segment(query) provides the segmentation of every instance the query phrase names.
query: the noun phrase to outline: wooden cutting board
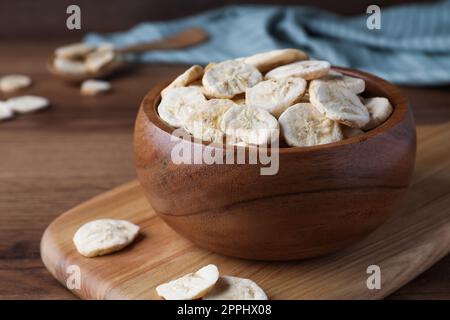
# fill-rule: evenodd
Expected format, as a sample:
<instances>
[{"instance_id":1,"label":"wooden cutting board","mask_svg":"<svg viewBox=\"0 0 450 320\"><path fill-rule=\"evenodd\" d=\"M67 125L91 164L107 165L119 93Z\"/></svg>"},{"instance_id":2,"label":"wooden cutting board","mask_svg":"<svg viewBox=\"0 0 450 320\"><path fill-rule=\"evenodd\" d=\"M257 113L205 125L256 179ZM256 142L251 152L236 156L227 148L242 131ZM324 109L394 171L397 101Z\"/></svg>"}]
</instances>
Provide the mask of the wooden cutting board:
<instances>
[{"instance_id":1,"label":"wooden cutting board","mask_svg":"<svg viewBox=\"0 0 450 320\"><path fill-rule=\"evenodd\" d=\"M74 294L84 299L158 299L154 289L158 284L178 277L210 263L218 265L221 273L254 279L267 292L270 299L377 299L385 297L424 271L450 251L450 156L450 135L445 125L422 127L414 178L406 198L401 207L384 225L364 240L341 252L322 258L291 262L258 262L226 257L199 249L170 229L154 212L147 202L137 181L133 181L98 196L76 207L57 218L45 231L41 244L41 256L48 270L65 286L70 273L66 272L68 266L77 265L81 273L81 288L72 290ZM77 253L72 242L72 237L77 228L85 222L98 218L113 218L129 220L141 226L143 235L130 247L115 254L91 259L83 257ZM366 285L368 275L365 271L369 265L378 265L381 269L381 290L369 290Z\"/></svg>"}]
</instances>

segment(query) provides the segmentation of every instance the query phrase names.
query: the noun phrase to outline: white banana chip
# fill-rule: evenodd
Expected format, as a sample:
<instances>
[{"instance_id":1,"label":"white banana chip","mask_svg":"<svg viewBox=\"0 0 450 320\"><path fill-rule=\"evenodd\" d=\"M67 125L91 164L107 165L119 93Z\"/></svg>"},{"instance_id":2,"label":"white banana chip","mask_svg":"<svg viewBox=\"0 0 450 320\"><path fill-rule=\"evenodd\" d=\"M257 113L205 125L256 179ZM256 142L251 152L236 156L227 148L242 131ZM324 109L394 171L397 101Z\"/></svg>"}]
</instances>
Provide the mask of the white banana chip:
<instances>
[{"instance_id":1,"label":"white banana chip","mask_svg":"<svg viewBox=\"0 0 450 320\"><path fill-rule=\"evenodd\" d=\"M198 65L194 65L188 69L180 75L174 80L164 89L161 92L161 96L164 96L167 91L172 88L180 87L184 87L200 79L203 75L204 71L202 67Z\"/></svg>"},{"instance_id":2,"label":"white banana chip","mask_svg":"<svg viewBox=\"0 0 450 320\"><path fill-rule=\"evenodd\" d=\"M307 83L303 78L284 78L282 79L271 79L263 81L246 90L246 105L251 106L256 106L264 109L271 113L274 116L278 118L282 112L299 100L305 91Z\"/></svg>"},{"instance_id":3,"label":"white banana chip","mask_svg":"<svg viewBox=\"0 0 450 320\"><path fill-rule=\"evenodd\" d=\"M14 115L13 111L11 110L6 102L0 101L0 121L12 118Z\"/></svg>"},{"instance_id":4,"label":"white banana chip","mask_svg":"<svg viewBox=\"0 0 450 320\"><path fill-rule=\"evenodd\" d=\"M202 297L212 289L216 283L219 277L219 273L218 268L214 265L210 264L193 273L188 274L182 277L164 284L160 285L156 288L157 294L167 300L189 300L198 299Z\"/></svg>"},{"instance_id":5,"label":"white banana chip","mask_svg":"<svg viewBox=\"0 0 450 320\"><path fill-rule=\"evenodd\" d=\"M81 94L87 96L94 96L108 91L111 90L111 85L109 82L101 80L87 80L82 83L81 88Z\"/></svg>"},{"instance_id":6,"label":"white banana chip","mask_svg":"<svg viewBox=\"0 0 450 320\"><path fill-rule=\"evenodd\" d=\"M319 80L312 80L309 86L310 101L316 108L328 118L352 127L361 128L369 122L369 113L366 107L361 102L358 96L350 90L338 85Z\"/></svg>"},{"instance_id":7,"label":"white banana chip","mask_svg":"<svg viewBox=\"0 0 450 320\"><path fill-rule=\"evenodd\" d=\"M347 125L341 125L341 128L344 138L350 138L356 136L358 136L364 134L364 131L358 128L354 128L346 126Z\"/></svg>"},{"instance_id":8,"label":"white banana chip","mask_svg":"<svg viewBox=\"0 0 450 320\"><path fill-rule=\"evenodd\" d=\"M282 133L288 145L299 147L310 146L324 144L335 142L344 139L338 122L328 119L317 110L312 104L306 103L300 103L290 107L280 116L279 121Z\"/></svg>"},{"instance_id":9,"label":"white banana chip","mask_svg":"<svg viewBox=\"0 0 450 320\"><path fill-rule=\"evenodd\" d=\"M207 295L203 297L203 300L268 300L268 298L264 291L252 280L237 277L229 276L221 276L215 286Z\"/></svg>"},{"instance_id":10,"label":"white banana chip","mask_svg":"<svg viewBox=\"0 0 450 320\"><path fill-rule=\"evenodd\" d=\"M125 220L105 219L99 219L87 223L78 229L73 238L74 243L78 252L83 256L90 257L100 256L120 250L132 242L137 237L139 230L138 226Z\"/></svg>"},{"instance_id":11,"label":"white banana chip","mask_svg":"<svg viewBox=\"0 0 450 320\"><path fill-rule=\"evenodd\" d=\"M233 101L226 99L211 99L206 102L196 109L190 117L188 117L184 126L187 132L191 133L194 137L202 140L221 143L223 142L224 134L220 127L221 121L225 112L230 108L237 105Z\"/></svg>"},{"instance_id":12,"label":"white banana chip","mask_svg":"<svg viewBox=\"0 0 450 320\"><path fill-rule=\"evenodd\" d=\"M356 94L359 94L365 91L365 81L362 79L349 76L341 74L341 73L331 70L330 70L329 74L319 79L323 81L324 81L344 87L348 89Z\"/></svg>"},{"instance_id":13,"label":"white banana chip","mask_svg":"<svg viewBox=\"0 0 450 320\"><path fill-rule=\"evenodd\" d=\"M4 76L0 78L0 91L7 92L7 93L15 91L21 89L25 88L31 85L32 81L30 77L23 75L13 74L15 75L10 75Z\"/></svg>"},{"instance_id":14,"label":"white banana chip","mask_svg":"<svg viewBox=\"0 0 450 320\"><path fill-rule=\"evenodd\" d=\"M304 52L300 50L296 49L289 48L285 49L274 50L266 52L260 53L247 57L239 58L235 60L240 61L253 66L257 68L260 72L265 72L279 66L288 64L297 61L304 60L308 59L308 55Z\"/></svg>"},{"instance_id":15,"label":"white banana chip","mask_svg":"<svg viewBox=\"0 0 450 320\"><path fill-rule=\"evenodd\" d=\"M73 59L82 58L95 49L95 47L89 44L83 43L75 43L73 44L67 45L56 49L55 51L55 55L62 58L69 59Z\"/></svg>"},{"instance_id":16,"label":"white banana chip","mask_svg":"<svg viewBox=\"0 0 450 320\"><path fill-rule=\"evenodd\" d=\"M330 69L330 63L326 61L316 60L305 60L281 66L270 71L265 75L265 79L275 79L291 77L299 77L308 80L316 79L327 75Z\"/></svg>"},{"instance_id":17,"label":"white banana chip","mask_svg":"<svg viewBox=\"0 0 450 320\"><path fill-rule=\"evenodd\" d=\"M110 63L115 60L116 56L112 46L107 44L100 47L86 57L85 64L87 71L91 73L96 73L106 65Z\"/></svg>"},{"instance_id":18,"label":"white banana chip","mask_svg":"<svg viewBox=\"0 0 450 320\"><path fill-rule=\"evenodd\" d=\"M230 60L212 65L210 68L207 68L203 77L202 82L204 87L210 96L218 98L232 98L236 95L245 92L246 89L253 86L262 80L262 74L254 67L245 63L233 60Z\"/></svg>"},{"instance_id":19,"label":"white banana chip","mask_svg":"<svg viewBox=\"0 0 450 320\"><path fill-rule=\"evenodd\" d=\"M381 97L377 97L373 98L364 99L364 103L369 112L370 116L370 120L363 128L363 130L369 130L374 128L378 126L384 122L391 114L393 112L393 108L388 99Z\"/></svg>"},{"instance_id":20,"label":"white banana chip","mask_svg":"<svg viewBox=\"0 0 450 320\"><path fill-rule=\"evenodd\" d=\"M77 75L83 75L87 73L87 69L85 63L81 61L73 60L69 60L65 58L60 57L56 57L53 62L53 65L55 69L63 73Z\"/></svg>"},{"instance_id":21,"label":"white banana chip","mask_svg":"<svg viewBox=\"0 0 450 320\"><path fill-rule=\"evenodd\" d=\"M20 96L8 99L6 102L9 108L13 111L19 113L27 113L32 112L48 107L50 103L48 99L37 96L27 95L25 96Z\"/></svg>"},{"instance_id":22,"label":"white banana chip","mask_svg":"<svg viewBox=\"0 0 450 320\"><path fill-rule=\"evenodd\" d=\"M177 88L173 88L168 90L162 99L158 107L159 116L170 125L174 127L183 127L186 120L194 111L196 109L206 101L206 99L199 89L190 87L181 87Z\"/></svg>"},{"instance_id":23,"label":"white banana chip","mask_svg":"<svg viewBox=\"0 0 450 320\"><path fill-rule=\"evenodd\" d=\"M277 119L264 109L250 106L246 107L237 105L230 108L224 115L221 122L221 130L228 136L232 137L237 141L242 141L248 144L261 145L266 144L278 138L279 134L279 125Z\"/></svg>"}]
</instances>

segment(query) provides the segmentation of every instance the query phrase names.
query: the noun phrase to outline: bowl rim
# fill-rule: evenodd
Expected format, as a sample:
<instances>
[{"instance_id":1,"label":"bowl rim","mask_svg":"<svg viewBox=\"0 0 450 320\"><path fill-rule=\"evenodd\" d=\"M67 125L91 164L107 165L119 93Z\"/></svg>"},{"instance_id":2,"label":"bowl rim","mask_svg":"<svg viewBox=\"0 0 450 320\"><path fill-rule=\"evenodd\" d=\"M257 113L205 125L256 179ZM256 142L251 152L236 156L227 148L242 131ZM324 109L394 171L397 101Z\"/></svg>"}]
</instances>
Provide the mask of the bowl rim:
<instances>
[{"instance_id":1,"label":"bowl rim","mask_svg":"<svg viewBox=\"0 0 450 320\"><path fill-rule=\"evenodd\" d=\"M350 68L335 66L331 66L331 70L339 72L345 75L363 79L366 83L366 90L369 83L369 87L376 87L378 91L383 92L382 97L388 98L394 110L388 119L383 123L377 127L361 135L348 138L335 142L326 144L312 146L298 147L282 147L268 148L276 150L280 153L291 153L306 152L320 150L330 150L344 146L361 143L372 139L385 133L399 124L407 117L410 106L406 97L398 87L379 77L366 72ZM149 122L167 135L181 139L194 144L199 144L208 147L223 149L227 149L231 147L245 148L247 152L250 148L266 149L269 147L253 146L219 145L208 141L202 141L198 139L187 139L171 134L175 129L160 118L157 112L157 107L161 98L160 93L172 80L167 80L161 82L152 88L145 96L140 107Z\"/></svg>"}]
</instances>

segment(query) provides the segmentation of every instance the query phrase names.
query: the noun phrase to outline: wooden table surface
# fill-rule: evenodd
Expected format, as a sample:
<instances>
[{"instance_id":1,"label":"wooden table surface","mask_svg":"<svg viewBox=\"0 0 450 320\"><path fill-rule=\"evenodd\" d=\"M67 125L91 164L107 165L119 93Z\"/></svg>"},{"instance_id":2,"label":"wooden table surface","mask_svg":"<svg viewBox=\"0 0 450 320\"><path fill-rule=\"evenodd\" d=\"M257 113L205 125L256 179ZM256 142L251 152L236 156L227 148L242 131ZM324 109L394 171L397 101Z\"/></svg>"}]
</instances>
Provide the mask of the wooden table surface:
<instances>
[{"instance_id":1,"label":"wooden table surface","mask_svg":"<svg viewBox=\"0 0 450 320\"><path fill-rule=\"evenodd\" d=\"M43 95L51 100L53 108L35 114L19 116L13 120L0 123L0 299L71 299L76 298L58 283L45 269L40 259L39 244L42 233L48 224L61 213L79 203L135 177L132 156L132 129L138 106L145 93L160 80L177 74L184 67L180 66L146 65L129 74L112 79L114 93L98 97L81 97L77 87L70 86L49 75L44 66L47 57L58 43L0 43L0 74L23 73L32 76L35 85L25 93ZM421 144L420 128L439 126L450 122L450 87L436 88L404 88L412 104L418 129L418 143ZM450 256L447 256L419 277L389 297L393 299L450 299Z\"/></svg>"}]
</instances>

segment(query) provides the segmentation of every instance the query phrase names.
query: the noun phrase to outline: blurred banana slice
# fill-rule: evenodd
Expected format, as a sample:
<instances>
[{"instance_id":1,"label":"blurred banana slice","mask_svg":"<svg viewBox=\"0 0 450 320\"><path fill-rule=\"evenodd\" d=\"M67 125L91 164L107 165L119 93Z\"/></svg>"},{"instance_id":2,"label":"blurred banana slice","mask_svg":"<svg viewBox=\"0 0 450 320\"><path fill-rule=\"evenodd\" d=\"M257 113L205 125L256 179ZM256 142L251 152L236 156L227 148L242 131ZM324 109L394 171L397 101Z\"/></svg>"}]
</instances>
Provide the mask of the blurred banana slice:
<instances>
[{"instance_id":1,"label":"blurred banana slice","mask_svg":"<svg viewBox=\"0 0 450 320\"><path fill-rule=\"evenodd\" d=\"M236 95L245 92L246 89L253 86L262 80L262 74L254 67L245 63L233 60L229 60L223 62L217 63L206 69L202 82L204 87L210 96L218 98L232 98Z\"/></svg>"},{"instance_id":2,"label":"blurred banana slice","mask_svg":"<svg viewBox=\"0 0 450 320\"><path fill-rule=\"evenodd\" d=\"M74 59L83 58L88 54L94 50L95 50L95 46L85 43L74 43L61 47L57 48L55 51L55 55L62 58L67 59Z\"/></svg>"},{"instance_id":3,"label":"blurred banana slice","mask_svg":"<svg viewBox=\"0 0 450 320\"><path fill-rule=\"evenodd\" d=\"M170 125L174 127L183 127L186 120L194 111L197 108L205 102L206 102L206 98L199 89L190 87L180 87L178 88L174 88L167 90L158 107L158 113L160 117Z\"/></svg>"},{"instance_id":4,"label":"blurred banana slice","mask_svg":"<svg viewBox=\"0 0 450 320\"><path fill-rule=\"evenodd\" d=\"M194 273L190 273L182 277L164 284L159 285L156 289L158 295L167 300L191 300L201 298L213 288L219 277L219 273L218 268L214 265L210 264L200 269Z\"/></svg>"},{"instance_id":5,"label":"blurred banana slice","mask_svg":"<svg viewBox=\"0 0 450 320\"><path fill-rule=\"evenodd\" d=\"M261 145L266 144L279 138L279 125L277 119L264 109L252 106L246 107L237 105L228 109L223 116L221 123L221 130L228 136L232 137L237 141L242 141L248 144Z\"/></svg>"},{"instance_id":6,"label":"blurred banana slice","mask_svg":"<svg viewBox=\"0 0 450 320\"><path fill-rule=\"evenodd\" d=\"M215 286L207 295L203 297L203 300L268 300L268 298L264 291L253 281L249 279L242 278L230 276L221 276Z\"/></svg>"},{"instance_id":7,"label":"blurred banana slice","mask_svg":"<svg viewBox=\"0 0 450 320\"><path fill-rule=\"evenodd\" d=\"M125 220L107 219L100 219L98 220L90 221L79 228L73 237L73 241L78 252L82 255L88 257L92 257L99 256L118 251L134 241L138 234L139 230L139 226Z\"/></svg>"},{"instance_id":8,"label":"blurred banana slice","mask_svg":"<svg viewBox=\"0 0 450 320\"><path fill-rule=\"evenodd\" d=\"M308 60L308 55L304 52L300 50L296 49L289 48L285 49L274 50L266 52L260 53L247 57L239 58L235 60L241 61L247 64L251 65L255 67L261 72L265 72L279 66L288 64L297 61L304 60Z\"/></svg>"},{"instance_id":9,"label":"blurred banana slice","mask_svg":"<svg viewBox=\"0 0 450 320\"><path fill-rule=\"evenodd\" d=\"M343 136L338 122L329 119L322 115L311 103L299 103L290 107L280 116L279 121L282 133L288 145L299 147L310 146L324 144L342 140Z\"/></svg>"},{"instance_id":10,"label":"blurred banana slice","mask_svg":"<svg viewBox=\"0 0 450 320\"><path fill-rule=\"evenodd\" d=\"M328 118L352 127L361 128L369 122L369 113L366 107L362 103L357 95L348 89L335 84L320 80L312 80L309 86L310 101L318 110Z\"/></svg>"},{"instance_id":11,"label":"blurred banana slice","mask_svg":"<svg viewBox=\"0 0 450 320\"><path fill-rule=\"evenodd\" d=\"M7 75L0 78L0 91L2 91L8 93L16 91L30 86L32 82L31 78L25 75L13 74L11 75Z\"/></svg>"},{"instance_id":12,"label":"blurred banana slice","mask_svg":"<svg viewBox=\"0 0 450 320\"><path fill-rule=\"evenodd\" d=\"M237 105L233 101L226 99L211 99L202 104L186 121L185 126L186 131L192 134L196 138L206 141L221 143L223 142L224 134L220 127L221 121L225 112L230 108Z\"/></svg>"},{"instance_id":13,"label":"blurred banana slice","mask_svg":"<svg viewBox=\"0 0 450 320\"><path fill-rule=\"evenodd\" d=\"M9 119L13 117L14 115L13 111L11 110L6 102L0 101L0 121Z\"/></svg>"},{"instance_id":14,"label":"blurred banana slice","mask_svg":"<svg viewBox=\"0 0 450 320\"><path fill-rule=\"evenodd\" d=\"M180 75L174 80L164 89L161 92L161 96L164 96L166 92L170 89L178 87L183 87L187 86L193 82L200 79L203 75L204 71L202 67L198 65L194 65L188 69Z\"/></svg>"},{"instance_id":15,"label":"blurred banana slice","mask_svg":"<svg viewBox=\"0 0 450 320\"><path fill-rule=\"evenodd\" d=\"M364 99L364 104L368 110L370 115L370 119L368 123L361 129L365 130L369 130L374 128L386 121L393 111L393 108L388 99L383 97L376 97L372 98Z\"/></svg>"},{"instance_id":16,"label":"blurred banana slice","mask_svg":"<svg viewBox=\"0 0 450 320\"><path fill-rule=\"evenodd\" d=\"M47 108L50 104L49 100L43 97L30 95L20 96L8 99L6 103L10 110L19 113L28 113L36 111L42 109Z\"/></svg>"},{"instance_id":17,"label":"blurred banana slice","mask_svg":"<svg viewBox=\"0 0 450 320\"><path fill-rule=\"evenodd\" d=\"M291 77L299 77L308 80L316 79L327 75L330 69L330 63L326 61L316 60L305 60L281 66L270 71L265 75L265 79L275 79Z\"/></svg>"},{"instance_id":18,"label":"blurred banana slice","mask_svg":"<svg viewBox=\"0 0 450 320\"><path fill-rule=\"evenodd\" d=\"M330 83L335 84L343 87L348 89L356 94L359 94L365 91L365 81L362 79L349 76L341 74L341 73L331 70L327 73L329 74L319 79Z\"/></svg>"},{"instance_id":19,"label":"blurred banana slice","mask_svg":"<svg viewBox=\"0 0 450 320\"><path fill-rule=\"evenodd\" d=\"M307 83L303 78L284 78L282 79L271 79L263 81L246 90L246 105L251 106L256 106L264 109L271 113L274 116L278 118L283 111L298 101L305 92Z\"/></svg>"}]
</instances>

